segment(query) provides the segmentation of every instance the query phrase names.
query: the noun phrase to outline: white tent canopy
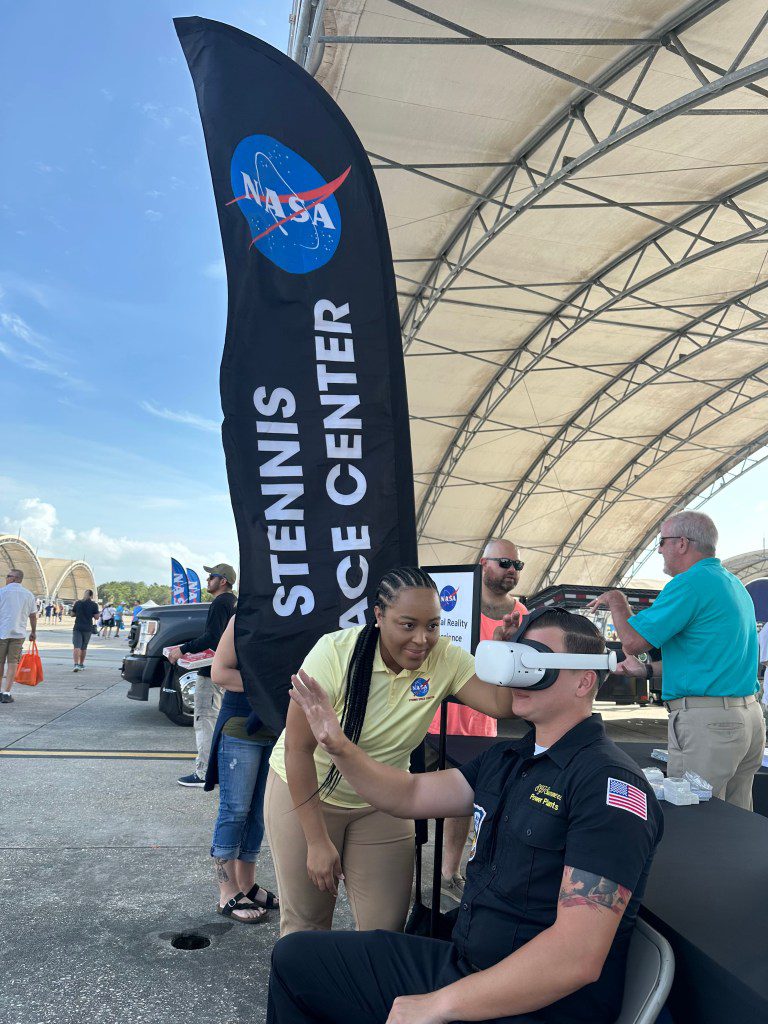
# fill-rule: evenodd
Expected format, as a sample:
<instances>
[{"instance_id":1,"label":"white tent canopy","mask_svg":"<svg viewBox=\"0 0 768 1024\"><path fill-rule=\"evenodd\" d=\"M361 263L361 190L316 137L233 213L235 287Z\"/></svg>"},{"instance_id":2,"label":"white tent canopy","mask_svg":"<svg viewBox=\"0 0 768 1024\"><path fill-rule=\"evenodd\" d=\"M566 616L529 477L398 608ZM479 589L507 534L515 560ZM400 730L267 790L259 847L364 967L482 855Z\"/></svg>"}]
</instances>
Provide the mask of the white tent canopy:
<instances>
[{"instance_id":1,"label":"white tent canopy","mask_svg":"<svg viewBox=\"0 0 768 1024\"><path fill-rule=\"evenodd\" d=\"M421 557L426 563L470 562L494 534L512 538L524 551L526 592L560 581L609 584L623 576L664 515L762 461L768 441L768 265L768 35L764 0L711 0L692 3L622 0L433 0L417 5L400 0L296 0L290 49L340 104L371 154L386 209L398 282L409 394Z\"/></svg>"}]
</instances>

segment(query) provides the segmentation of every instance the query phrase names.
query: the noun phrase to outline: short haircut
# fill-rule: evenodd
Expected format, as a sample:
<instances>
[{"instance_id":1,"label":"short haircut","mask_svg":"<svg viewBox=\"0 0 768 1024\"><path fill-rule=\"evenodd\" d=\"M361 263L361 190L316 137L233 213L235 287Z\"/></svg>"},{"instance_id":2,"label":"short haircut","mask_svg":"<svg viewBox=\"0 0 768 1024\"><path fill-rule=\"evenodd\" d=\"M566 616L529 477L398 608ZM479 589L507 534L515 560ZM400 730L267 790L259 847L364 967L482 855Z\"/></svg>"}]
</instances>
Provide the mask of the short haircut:
<instances>
[{"instance_id":1,"label":"short haircut","mask_svg":"<svg viewBox=\"0 0 768 1024\"><path fill-rule=\"evenodd\" d=\"M686 538L695 545L700 553L711 557L715 555L718 538L718 531L712 519L706 514L689 510L685 510L674 514L664 520L663 525L673 525L675 533Z\"/></svg>"},{"instance_id":2,"label":"short haircut","mask_svg":"<svg viewBox=\"0 0 768 1024\"><path fill-rule=\"evenodd\" d=\"M84 597L87 598L92 598L93 596L93 591L89 589L84 592Z\"/></svg>"},{"instance_id":3,"label":"short haircut","mask_svg":"<svg viewBox=\"0 0 768 1024\"><path fill-rule=\"evenodd\" d=\"M14 568L13 567L8 570L8 574L13 576L17 578L20 583L24 577L24 572L20 569Z\"/></svg>"},{"instance_id":4,"label":"short haircut","mask_svg":"<svg viewBox=\"0 0 768 1024\"><path fill-rule=\"evenodd\" d=\"M552 609L536 619L530 628L534 629L556 627L564 633L564 643L566 652L572 654L602 654L606 652L606 646L605 641L600 631L594 623L585 616L562 609Z\"/></svg>"}]
</instances>

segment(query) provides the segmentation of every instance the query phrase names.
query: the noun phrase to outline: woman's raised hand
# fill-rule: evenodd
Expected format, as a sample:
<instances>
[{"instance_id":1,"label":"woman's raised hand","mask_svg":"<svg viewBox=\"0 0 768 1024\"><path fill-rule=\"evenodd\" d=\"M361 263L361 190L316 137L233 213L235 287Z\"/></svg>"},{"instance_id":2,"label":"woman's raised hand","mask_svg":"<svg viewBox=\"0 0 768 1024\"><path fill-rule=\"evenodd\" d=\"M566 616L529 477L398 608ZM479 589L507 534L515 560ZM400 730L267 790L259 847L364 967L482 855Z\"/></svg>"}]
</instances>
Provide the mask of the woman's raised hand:
<instances>
[{"instance_id":1,"label":"woman's raised hand","mask_svg":"<svg viewBox=\"0 0 768 1024\"><path fill-rule=\"evenodd\" d=\"M303 712L319 746L332 756L340 752L344 745L348 742L342 730L337 716L326 693L313 677L301 670L298 674L292 676L292 687L289 693L291 699Z\"/></svg>"}]
</instances>

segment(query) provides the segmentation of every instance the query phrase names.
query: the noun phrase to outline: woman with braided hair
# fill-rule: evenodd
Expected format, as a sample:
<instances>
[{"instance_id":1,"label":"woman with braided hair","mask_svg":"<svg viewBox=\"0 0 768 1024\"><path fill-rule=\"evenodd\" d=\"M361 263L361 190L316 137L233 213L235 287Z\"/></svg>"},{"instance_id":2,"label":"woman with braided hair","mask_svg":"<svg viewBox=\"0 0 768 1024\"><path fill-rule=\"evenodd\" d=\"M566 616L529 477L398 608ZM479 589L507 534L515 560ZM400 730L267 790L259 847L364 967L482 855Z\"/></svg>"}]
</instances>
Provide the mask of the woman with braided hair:
<instances>
[{"instance_id":1,"label":"woman with braided hair","mask_svg":"<svg viewBox=\"0 0 768 1024\"><path fill-rule=\"evenodd\" d=\"M282 935L301 930L330 930L340 881L344 882L358 930L382 929L402 931L410 902L414 856L414 824L378 811L365 803L341 776L328 755L318 745L303 713L291 702L285 728L272 753L264 803L266 828L278 881ZM475 676L473 656L440 636L440 604L434 580L420 568L403 567L386 574L379 582L374 599L374 617L368 624L324 635L306 657L299 674L312 678L327 692L347 737L377 761L407 770L411 752L423 739L436 709L444 698L452 695L474 709L499 718L511 716L511 696L501 688L484 683ZM516 624L510 615L498 635L512 634Z\"/></svg>"}]
</instances>

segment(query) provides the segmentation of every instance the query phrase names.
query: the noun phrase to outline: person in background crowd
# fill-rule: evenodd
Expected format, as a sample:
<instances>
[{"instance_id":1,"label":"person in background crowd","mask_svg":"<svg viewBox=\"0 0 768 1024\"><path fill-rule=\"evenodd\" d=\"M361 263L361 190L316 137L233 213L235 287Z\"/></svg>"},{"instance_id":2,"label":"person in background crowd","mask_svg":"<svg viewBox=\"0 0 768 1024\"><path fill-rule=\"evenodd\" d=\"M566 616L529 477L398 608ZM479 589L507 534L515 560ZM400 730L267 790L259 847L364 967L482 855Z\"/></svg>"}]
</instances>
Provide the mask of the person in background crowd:
<instances>
[{"instance_id":1,"label":"person in background crowd","mask_svg":"<svg viewBox=\"0 0 768 1024\"><path fill-rule=\"evenodd\" d=\"M290 705L285 728L273 749L265 799L265 819L280 892L281 933L332 928L339 880L343 878L357 928L403 930L410 900L414 860L414 824L370 807L336 771L327 753L319 746L299 708ZM316 678L341 716L345 735L376 760L405 769L412 751L422 741L435 707L450 694L471 707L502 718L511 714L512 700L509 693L476 677L472 655L440 635L440 604L434 580L421 568L403 567L386 574L377 586L373 605L374 619L362 627L354 627L323 635L304 660L303 670ZM500 634L513 627L506 620Z\"/></svg>"},{"instance_id":2,"label":"person in background crowd","mask_svg":"<svg viewBox=\"0 0 768 1024\"><path fill-rule=\"evenodd\" d=\"M115 633L116 638L119 637L121 629L123 628L123 616L125 609L125 605L121 602L114 608L114 624L116 632Z\"/></svg>"},{"instance_id":3,"label":"person in background crowd","mask_svg":"<svg viewBox=\"0 0 768 1024\"><path fill-rule=\"evenodd\" d=\"M209 608L204 632L198 638L169 650L168 659L174 666L183 654L204 652L209 649L215 652L230 618L235 614L236 598L232 591L237 578L234 568L225 562L212 567L203 567L208 574L207 589L213 600ZM210 666L198 669L194 702L194 718L197 755L193 772L177 780L182 787L204 788L213 735L222 702L222 690L212 681Z\"/></svg>"},{"instance_id":4,"label":"person in background crowd","mask_svg":"<svg viewBox=\"0 0 768 1024\"><path fill-rule=\"evenodd\" d=\"M11 568L6 571L5 584L0 590L0 703L10 703L15 702L11 692L26 633L26 623L28 617L30 625L29 641L36 640L37 606L34 595L22 585L24 574L20 569ZM5 667L5 679L2 678Z\"/></svg>"},{"instance_id":5,"label":"person in background crowd","mask_svg":"<svg viewBox=\"0 0 768 1024\"><path fill-rule=\"evenodd\" d=\"M85 667L84 663L88 644L93 634L94 621L99 617L99 607L93 599L93 590L86 590L82 600L76 601L69 614L75 618L72 637L73 649L74 672L83 671Z\"/></svg>"},{"instance_id":6,"label":"person in background crowd","mask_svg":"<svg viewBox=\"0 0 768 1024\"><path fill-rule=\"evenodd\" d=\"M525 562L520 560L517 546L508 540L494 538L487 543L480 561L482 568L480 640L490 640L506 615L513 614L519 619L529 611L513 594L518 585ZM461 859L466 846L472 820L470 816L456 819L446 819L444 827L441 892L457 901L461 901L465 880L461 872ZM496 737L497 733L497 720L465 706L449 703L447 710L447 735ZM432 734L439 734L440 715L439 708L428 730ZM437 766L437 755L427 746L428 769Z\"/></svg>"},{"instance_id":7,"label":"person in background crowd","mask_svg":"<svg viewBox=\"0 0 768 1024\"><path fill-rule=\"evenodd\" d=\"M270 754L277 736L254 714L245 693L236 655L234 637L235 618L231 617L218 646L211 670L212 681L225 691L211 746L211 751L205 781L205 790L212 790L218 782L220 789L220 801L211 850L219 886L218 912L240 923L253 924L263 921L269 909L278 908L279 902L275 894L261 887L255 879L255 866L264 836L263 804Z\"/></svg>"},{"instance_id":8,"label":"person in background crowd","mask_svg":"<svg viewBox=\"0 0 768 1024\"><path fill-rule=\"evenodd\" d=\"M368 803L393 816L407 818L467 815L473 808L477 827L465 892L450 941L376 931L363 934L343 932L293 934L279 940L273 951L266 1024L308 1024L321 1021L339 1024L444 1024L474 1020L495 1024L609 1024L617 1019L622 1003L628 949L655 851L663 831L663 813L638 766L606 736L600 716L591 713L599 676L594 670L560 670L552 686L541 690L511 689L515 714L532 725L523 739L498 743L459 769L413 775L374 761L346 737L322 687L305 672L293 678L292 703L303 712L317 740L347 781ZM554 608L530 623L524 637L558 652L598 654L606 649L599 630L584 617Z\"/></svg>"},{"instance_id":9,"label":"person in background crowd","mask_svg":"<svg viewBox=\"0 0 768 1024\"><path fill-rule=\"evenodd\" d=\"M664 571L672 578L652 605L633 615L625 596L619 591L606 592L589 605L590 611L607 606L627 657L619 667L620 673L646 678L649 649L661 648L662 660L651 664L650 671L662 678L662 697L669 712L667 775L680 778L687 770L699 773L712 787L714 796L751 811L753 778L762 763L766 732L762 711L757 700L758 647L753 602L741 581L725 569L715 555L718 534L714 522L705 514L686 510L670 516L661 525L658 546L664 560Z\"/></svg>"},{"instance_id":10,"label":"person in background crowd","mask_svg":"<svg viewBox=\"0 0 768 1024\"><path fill-rule=\"evenodd\" d=\"M758 645L760 669L762 680L762 699L761 701L764 718L768 724L768 684L766 681L766 672L768 672L768 621L762 627L758 635Z\"/></svg>"},{"instance_id":11,"label":"person in background crowd","mask_svg":"<svg viewBox=\"0 0 768 1024\"><path fill-rule=\"evenodd\" d=\"M45 614L46 624L51 624L52 616L54 608L53 604L49 601L45 607Z\"/></svg>"},{"instance_id":12,"label":"person in background crowd","mask_svg":"<svg viewBox=\"0 0 768 1024\"><path fill-rule=\"evenodd\" d=\"M101 617L101 625L102 627L100 635L104 638L109 638L111 634L111 630L114 623L114 607L111 600L106 600L102 608Z\"/></svg>"},{"instance_id":13,"label":"person in background crowd","mask_svg":"<svg viewBox=\"0 0 768 1024\"><path fill-rule=\"evenodd\" d=\"M56 609L57 618L60 625L63 620L64 607L63 603L59 602Z\"/></svg>"}]
</instances>

